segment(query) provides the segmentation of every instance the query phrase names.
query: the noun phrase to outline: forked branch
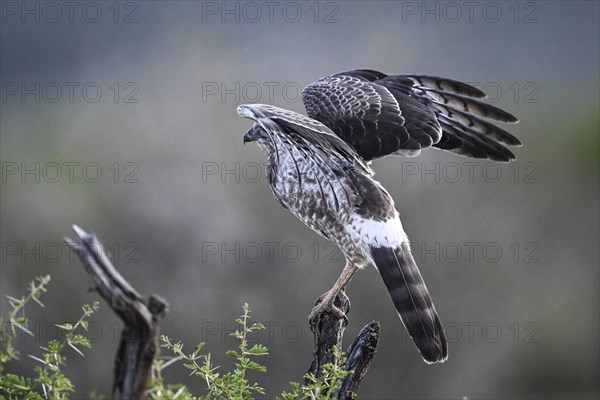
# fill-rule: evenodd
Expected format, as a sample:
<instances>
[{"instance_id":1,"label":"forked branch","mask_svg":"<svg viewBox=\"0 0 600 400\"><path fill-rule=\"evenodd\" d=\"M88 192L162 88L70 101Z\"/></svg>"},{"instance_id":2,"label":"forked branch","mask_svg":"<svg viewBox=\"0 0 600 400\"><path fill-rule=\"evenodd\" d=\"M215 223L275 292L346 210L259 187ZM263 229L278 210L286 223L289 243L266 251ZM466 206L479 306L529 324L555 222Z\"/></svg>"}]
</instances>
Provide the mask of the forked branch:
<instances>
[{"instance_id":1,"label":"forked branch","mask_svg":"<svg viewBox=\"0 0 600 400\"><path fill-rule=\"evenodd\" d=\"M121 339L115 360L113 384L113 398L117 394L118 398L140 400L145 399L147 386L150 380L153 361L158 348L159 330L159 319L165 315L168 305L166 301L155 295L150 296L147 304L134 288L125 280L111 263L103 246L94 234L89 234L74 224L73 229L83 244L81 244L69 238L65 239L66 244L75 251L94 283L94 287L124 323L124 328L121 333Z\"/></svg>"}]
</instances>

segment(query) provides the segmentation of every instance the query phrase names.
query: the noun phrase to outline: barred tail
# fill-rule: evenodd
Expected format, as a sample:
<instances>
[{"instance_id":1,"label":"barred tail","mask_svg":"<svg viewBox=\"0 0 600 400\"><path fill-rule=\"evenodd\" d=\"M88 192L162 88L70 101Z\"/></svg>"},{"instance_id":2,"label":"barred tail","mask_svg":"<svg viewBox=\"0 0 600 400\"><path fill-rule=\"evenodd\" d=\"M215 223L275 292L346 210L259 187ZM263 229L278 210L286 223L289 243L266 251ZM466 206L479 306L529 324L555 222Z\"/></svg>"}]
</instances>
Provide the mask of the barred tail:
<instances>
[{"instance_id":1,"label":"barred tail","mask_svg":"<svg viewBox=\"0 0 600 400\"><path fill-rule=\"evenodd\" d=\"M380 273L403 323L425 361L429 363L436 363L445 361L448 355L447 348L447 341L439 318L424 282L409 249L408 243L404 243L400 246L395 248L385 247L369 247L376 266Z\"/></svg>"}]
</instances>

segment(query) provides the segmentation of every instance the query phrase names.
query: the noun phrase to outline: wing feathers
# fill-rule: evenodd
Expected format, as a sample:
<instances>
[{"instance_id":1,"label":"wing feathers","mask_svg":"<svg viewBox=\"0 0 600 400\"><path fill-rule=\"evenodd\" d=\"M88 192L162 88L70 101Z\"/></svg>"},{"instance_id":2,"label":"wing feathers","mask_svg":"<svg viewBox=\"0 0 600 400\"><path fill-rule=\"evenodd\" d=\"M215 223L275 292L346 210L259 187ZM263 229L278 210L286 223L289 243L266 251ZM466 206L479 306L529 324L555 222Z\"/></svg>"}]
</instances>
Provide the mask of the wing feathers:
<instances>
[{"instance_id":1,"label":"wing feathers","mask_svg":"<svg viewBox=\"0 0 600 400\"><path fill-rule=\"evenodd\" d=\"M497 107L479 100L486 97L485 93L468 84L454 80L424 75L387 75L374 70L359 69L343 72L322 78L303 89L302 98L309 116L321 122L354 148L363 159L369 160L393 153L414 155L420 148L435 147L472 157L479 157L502 161L513 159L514 155L502 145L520 145L520 141L508 132L483 119L512 123L518 121L516 117Z\"/></svg>"},{"instance_id":2,"label":"wing feathers","mask_svg":"<svg viewBox=\"0 0 600 400\"><path fill-rule=\"evenodd\" d=\"M440 116L440 121L445 132L448 132L448 135L460 140L463 144L467 143L469 148L465 153L458 153L476 158L488 158L492 160L506 162L515 159L514 154L509 150L487 136L482 135L478 132L456 121L451 120L444 116ZM456 149L460 150L460 146Z\"/></svg>"},{"instance_id":3,"label":"wing feathers","mask_svg":"<svg viewBox=\"0 0 600 400\"><path fill-rule=\"evenodd\" d=\"M438 119L441 118L439 114L443 114L451 120L458 122L470 128L475 131L491 138L501 143L514 146L521 146L522 144L519 139L503 129L494 125L486 120L480 118L444 105L436 104L436 109L439 111L438 115Z\"/></svg>"},{"instance_id":4,"label":"wing feathers","mask_svg":"<svg viewBox=\"0 0 600 400\"><path fill-rule=\"evenodd\" d=\"M413 80L419 88L427 90L434 90L477 98L485 98L486 94L473 86L462 82L450 79L424 75L403 75L403 77Z\"/></svg>"},{"instance_id":5,"label":"wing feathers","mask_svg":"<svg viewBox=\"0 0 600 400\"><path fill-rule=\"evenodd\" d=\"M435 93L429 96L435 104L441 105L445 105L450 109L462 111L498 121L513 123L518 122L518 119L509 113L499 108L475 99L460 95L443 92L435 90L429 90L428 93Z\"/></svg>"}]
</instances>

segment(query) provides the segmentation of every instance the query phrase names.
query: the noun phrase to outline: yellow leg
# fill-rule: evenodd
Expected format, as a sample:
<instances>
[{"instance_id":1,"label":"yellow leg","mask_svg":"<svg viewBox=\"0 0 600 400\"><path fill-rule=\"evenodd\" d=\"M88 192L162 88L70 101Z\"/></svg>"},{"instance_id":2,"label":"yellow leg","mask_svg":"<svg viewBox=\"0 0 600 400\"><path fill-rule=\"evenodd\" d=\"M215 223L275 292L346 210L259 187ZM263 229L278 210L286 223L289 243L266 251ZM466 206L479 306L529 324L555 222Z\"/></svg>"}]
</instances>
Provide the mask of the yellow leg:
<instances>
[{"instance_id":1,"label":"yellow leg","mask_svg":"<svg viewBox=\"0 0 600 400\"><path fill-rule=\"evenodd\" d=\"M318 305L314 307L309 316L309 321L313 320L321 314L325 312L330 312L343 319L345 316L344 312L334 305L335 297L342 291L343 291L349 282L358 270L358 267L347 262L345 266L333 287L322 296L322 300Z\"/></svg>"}]
</instances>

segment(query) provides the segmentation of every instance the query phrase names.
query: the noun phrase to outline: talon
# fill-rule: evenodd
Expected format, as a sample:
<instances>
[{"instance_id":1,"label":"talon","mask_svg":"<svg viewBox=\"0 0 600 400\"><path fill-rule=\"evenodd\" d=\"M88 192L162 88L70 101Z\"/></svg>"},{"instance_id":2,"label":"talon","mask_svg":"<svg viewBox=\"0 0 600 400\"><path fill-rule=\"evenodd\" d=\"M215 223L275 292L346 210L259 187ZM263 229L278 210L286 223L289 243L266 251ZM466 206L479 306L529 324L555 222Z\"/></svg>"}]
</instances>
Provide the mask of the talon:
<instances>
[{"instance_id":1,"label":"talon","mask_svg":"<svg viewBox=\"0 0 600 400\"><path fill-rule=\"evenodd\" d=\"M312 326L313 321L317 321L318 318L323 314L328 312L334 315L339 319L344 319L344 326L348 324L348 320L344 312L336 306L334 305L335 297L333 297L328 293L324 294L326 295L321 296L319 303L314 307L309 315L309 322Z\"/></svg>"}]
</instances>

